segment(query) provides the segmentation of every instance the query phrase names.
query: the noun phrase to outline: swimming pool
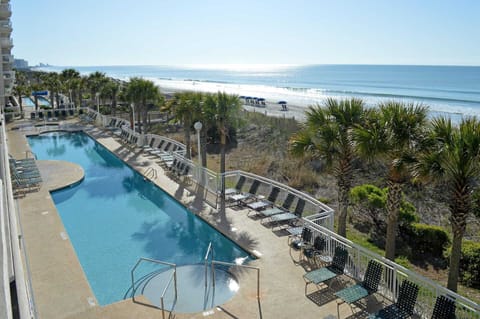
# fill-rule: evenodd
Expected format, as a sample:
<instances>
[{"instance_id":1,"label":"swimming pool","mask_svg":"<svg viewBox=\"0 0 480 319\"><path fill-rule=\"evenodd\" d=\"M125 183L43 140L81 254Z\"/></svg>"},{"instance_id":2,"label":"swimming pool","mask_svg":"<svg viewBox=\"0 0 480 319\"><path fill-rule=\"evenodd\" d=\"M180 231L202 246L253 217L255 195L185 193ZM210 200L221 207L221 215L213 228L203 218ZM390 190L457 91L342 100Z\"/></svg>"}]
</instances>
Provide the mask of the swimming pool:
<instances>
[{"instance_id":1,"label":"swimming pool","mask_svg":"<svg viewBox=\"0 0 480 319\"><path fill-rule=\"evenodd\" d=\"M192 213L161 189L149 182L101 145L82 132L73 133L55 132L27 138L38 159L62 160L76 163L82 166L85 172L85 179L75 186L56 191L51 194L81 264L99 304L106 305L128 297L131 285L130 271L140 257L145 257L183 265L197 264L202 262L209 243L213 243L215 251L215 259L228 262L249 258L249 254Z\"/></svg>"},{"instance_id":2,"label":"swimming pool","mask_svg":"<svg viewBox=\"0 0 480 319\"><path fill-rule=\"evenodd\" d=\"M35 104L30 97L22 97L22 104L29 107L34 107L35 105Z\"/></svg>"}]
</instances>

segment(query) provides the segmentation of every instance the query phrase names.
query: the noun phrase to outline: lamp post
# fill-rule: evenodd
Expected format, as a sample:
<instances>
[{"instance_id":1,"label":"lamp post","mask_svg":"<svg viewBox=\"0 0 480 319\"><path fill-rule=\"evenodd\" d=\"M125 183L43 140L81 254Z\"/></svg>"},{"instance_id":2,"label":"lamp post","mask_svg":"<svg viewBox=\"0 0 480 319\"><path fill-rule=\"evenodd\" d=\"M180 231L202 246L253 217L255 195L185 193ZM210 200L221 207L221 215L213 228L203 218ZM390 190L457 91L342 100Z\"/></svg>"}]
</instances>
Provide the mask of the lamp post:
<instances>
[{"instance_id":1,"label":"lamp post","mask_svg":"<svg viewBox=\"0 0 480 319\"><path fill-rule=\"evenodd\" d=\"M194 127L197 133L198 149L198 157L199 167L203 166L202 165L201 156L201 151L200 146L201 148L200 139L200 132L202 128L202 123L198 121L199 122L194 123Z\"/></svg>"}]
</instances>

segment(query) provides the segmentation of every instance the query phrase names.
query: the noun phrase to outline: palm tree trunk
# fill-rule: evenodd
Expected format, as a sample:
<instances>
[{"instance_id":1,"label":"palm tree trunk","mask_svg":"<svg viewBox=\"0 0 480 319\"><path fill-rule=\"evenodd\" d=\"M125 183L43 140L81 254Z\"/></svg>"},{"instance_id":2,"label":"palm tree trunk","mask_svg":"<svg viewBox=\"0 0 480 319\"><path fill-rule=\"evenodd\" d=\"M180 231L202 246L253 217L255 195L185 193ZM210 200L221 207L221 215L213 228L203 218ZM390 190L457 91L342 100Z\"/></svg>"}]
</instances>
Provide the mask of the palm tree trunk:
<instances>
[{"instance_id":1,"label":"palm tree trunk","mask_svg":"<svg viewBox=\"0 0 480 319\"><path fill-rule=\"evenodd\" d=\"M225 212L226 207L225 198L225 181L226 159L226 139L225 128L223 124L220 126L221 134L221 149L220 147L221 155L220 165L221 181L220 203L220 212L221 216L226 216L226 210Z\"/></svg>"},{"instance_id":2,"label":"palm tree trunk","mask_svg":"<svg viewBox=\"0 0 480 319\"><path fill-rule=\"evenodd\" d=\"M345 186L340 180L338 183L338 192L339 212L340 212L338 220L338 228L337 233L341 236L346 237L346 229L347 213L349 202L349 187Z\"/></svg>"},{"instance_id":3,"label":"palm tree trunk","mask_svg":"<svg viewBox=\"0 0 480 319\"><path fill-rule=\"evenodd\" d=\"M188 115L184 117L184 136L186 148L186 157L187 159L191 159L191 144L190 131L191 123L190 116Z\"/></svg>"},{"instance_id":4,"label":"palm tree trunk","mask_svg":"<svg viewBox=\"0 0 480 319\"><path fill-rule=\"evenodd\" d=\"M35 111L38 111L39 108L38 97L36 94L34 97L35 109Z\"/></svg>"},{"instance_id":5,"label":"palm tree trunk","mask_svg":"<svg viewBox=\"0 0 480 319\"><path fill-rule=\"evenodd\" d=\"M18 101L21 115L22 115L22 119L23 117L23 105L22 101L22 97L21 93L18 97Z\"/></svg>"},{"instance_id":6,"label":"palm tree trunk","mask_svg":"<svg viewBox=\"0 0 480 319\"><path fill-rule=\"evenodd\" d=\"M339 164L338 172L337 176L338 196L339 210L340 214L338 220L338 229L337 231L340 236L346 237L346 231L347 217L349 202L349 195L351 187L352 175L352 168L349 160L341 160Z\"/></svg>"},{"instance_id":7,"label":"palm tree trunk","mask_svg":"<svg viewBox=\"0 0 480 319\"><path fill-rule=\"evenodd\" d=\"M462 251L461 250L463 237L466 229L466 222L468 214L470 210L470 198L467 187L461 187L462 191L456 192L457 198L455 198L450 206L451 215L450 219L453 235L448 277L447 288L455 292L457 291L457 287L459 275L461 255Z\"/></svg>"},{"instance_id":8,"label":"palm tree trunk","mask_svg":"<svg viewBox=\"0 0 480 319\"><path fill-rule=\"evenodd\" d=\"M387 206L388 217L387 218L387 231L386 238L385 257L388 259L393 261L395 259L396 239L397 228L400 205L402 197L402 184L391 180L389 180L388 183Z\"/></svg>"}]
</instances>

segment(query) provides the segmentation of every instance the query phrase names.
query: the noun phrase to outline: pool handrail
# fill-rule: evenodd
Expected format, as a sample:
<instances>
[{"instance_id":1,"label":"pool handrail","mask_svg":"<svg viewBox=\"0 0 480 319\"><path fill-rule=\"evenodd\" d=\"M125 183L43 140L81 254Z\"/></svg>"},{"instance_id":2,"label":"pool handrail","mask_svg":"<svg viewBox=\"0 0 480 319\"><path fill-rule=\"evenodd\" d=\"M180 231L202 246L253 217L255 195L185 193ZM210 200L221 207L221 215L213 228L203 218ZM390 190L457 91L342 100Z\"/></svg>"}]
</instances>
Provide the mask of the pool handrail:
<instances>
[{"instance_id":1,"label":"pool handrail","mask_svg":"<svg viewBox=\"0 0 480 319\"><path fill-rule=\"evenodd\" d=\"M256 270L257 272L257 298L259 301L260 297L260 268L258 267L240 264L233 263L220 261L214 260L211 261L212 269L212 279L214 287L215 285L215 269L214 265L216 264L221 265L234 267L238 267L248 269Z\"/></svg>"},{"instance_id":2,"label":"pool handrail","mask_svg":"<svg viewBox=\"0 0 480 319\"><path fill-rule=\"evenodd\" d=\"M145 261L163 265L173 267L173 276L171 276L161 295L161 300L162 318L165 319L164 298L167 289L170 285L173 277L175 293L175 301L178 295L177 284L177 278L176 271L177 265L173 263L162 261L144 257L140 257L134 266L131 271L132 291L132 299L135 303L135 282L134 273L136 269L140 264L141 262Z\"/></svg>"},{"instance_id":3,"label":"pool handrail","mask_svg":"<svg viewBox=\"0 0 480 319\"><path fill-rule=\"evenodd\" d=\"M208 277L208 258L211 254L213 261L214 255L212 242L210 242L207 248L207 250L204 258L205 270L205 287L207 287Z\"/></svg>"}]
</instances>

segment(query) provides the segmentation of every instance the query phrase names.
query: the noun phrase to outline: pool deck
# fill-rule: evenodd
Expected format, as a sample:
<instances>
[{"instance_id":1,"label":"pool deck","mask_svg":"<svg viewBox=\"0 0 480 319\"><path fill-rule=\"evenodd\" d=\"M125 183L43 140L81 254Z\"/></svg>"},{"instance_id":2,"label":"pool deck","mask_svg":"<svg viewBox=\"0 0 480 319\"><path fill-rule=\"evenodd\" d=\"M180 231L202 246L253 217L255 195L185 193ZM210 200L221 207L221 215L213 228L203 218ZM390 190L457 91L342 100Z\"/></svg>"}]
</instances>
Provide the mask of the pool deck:
<instances>
[{"instance_id":1,"label":"pool deck","mask_svg":"<svg viewBox=\"0 0 480 319\"><path fill-rule=\"evenodd\" d=\"M127 147L109 133L90 125L83 130L142 174L150 167L157 169L158 175L153 182L188 207L213 226L249 251L261 257L248 264L260 268L260 300L256 298L257 284L255 271L243 271L239 270L236 274L241 287L238 293L227 303L204 313L190 314L175 313L175 318L316 318L337 318L337 304L330 290L312 294L315 302L304 294L305 283L302 276L306 271L307 265L294 262L290 254L285 234L273 232L254 218L247 217L247 210L227 209L225 216L204 203L204 191L193 185L188 185L167 176L159 164L140 150ZM50 195L50 190L66 186L83 178L83 170L75 164L57 161L38 161L38 166L45 182L38 192L28 194L17 201L37 311L40 318L162 318L161 310L138 303L129 299L106 306L99 306L90 287ZM29 146L25 137L28 131L8 130L8 142L11 155L16 158L24 158ZM369 311L381 307L376 297L370 297L367 304ZM350 307L342 305L340 309L341 318L353 317ZM298 252L294 252L294 257L298 257ZM309 288L309 294L315 289Z\"/></svg>"}]
</instances>

